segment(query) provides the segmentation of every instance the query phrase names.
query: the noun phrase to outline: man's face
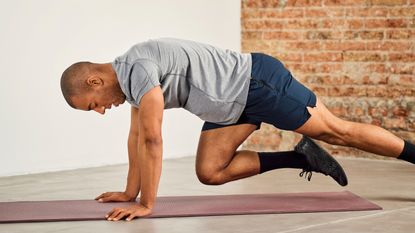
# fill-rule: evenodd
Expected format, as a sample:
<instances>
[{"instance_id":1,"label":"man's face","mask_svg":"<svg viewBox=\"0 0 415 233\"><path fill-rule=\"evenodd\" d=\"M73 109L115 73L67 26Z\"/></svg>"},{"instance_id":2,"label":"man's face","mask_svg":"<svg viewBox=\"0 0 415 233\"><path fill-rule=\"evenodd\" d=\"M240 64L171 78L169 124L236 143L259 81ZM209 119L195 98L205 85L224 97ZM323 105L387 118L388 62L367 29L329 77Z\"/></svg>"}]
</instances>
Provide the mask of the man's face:
<instances>
[{"instance_id":1,"label":"man's face","mask_svg":"<svg viewBox=\"0 0 415 233\"><path fill-rule=\"evenodd\" d=\"M99 87L94 87L80 95L74 96L71 98L74 105L78 109L88 111L93 110L101 114L105 114L105 109L111 109L112 105L117 106L124 103L126 98L122 91L118 90L114 88L103 86L97 86Z\"/></svg>"}]
</instances>

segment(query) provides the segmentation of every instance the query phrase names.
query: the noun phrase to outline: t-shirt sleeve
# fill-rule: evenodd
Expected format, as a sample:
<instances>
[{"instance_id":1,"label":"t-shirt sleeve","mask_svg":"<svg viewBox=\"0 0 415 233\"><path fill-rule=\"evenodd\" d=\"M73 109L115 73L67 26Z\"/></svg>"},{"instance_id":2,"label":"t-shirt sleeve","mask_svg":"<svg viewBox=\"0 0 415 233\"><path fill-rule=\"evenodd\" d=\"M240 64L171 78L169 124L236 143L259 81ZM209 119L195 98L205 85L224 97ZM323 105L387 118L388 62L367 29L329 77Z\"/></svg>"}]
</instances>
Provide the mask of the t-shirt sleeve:
<instances>
[{"instance_id":1,"label":"t-shirt sleeve","mask_svg":"<svg viewBox=\"0 0 415 233\"><path fill-rule=\"evenodd\" d=\"M150 90L160 84L161 71L158 65L153 62L149 60L139 60L132 64L130 77L131 83L130 87L131 89L131 96L134 100L134 104L138 107L140 103L142 97Z\"/></svg>"}]
</instances>

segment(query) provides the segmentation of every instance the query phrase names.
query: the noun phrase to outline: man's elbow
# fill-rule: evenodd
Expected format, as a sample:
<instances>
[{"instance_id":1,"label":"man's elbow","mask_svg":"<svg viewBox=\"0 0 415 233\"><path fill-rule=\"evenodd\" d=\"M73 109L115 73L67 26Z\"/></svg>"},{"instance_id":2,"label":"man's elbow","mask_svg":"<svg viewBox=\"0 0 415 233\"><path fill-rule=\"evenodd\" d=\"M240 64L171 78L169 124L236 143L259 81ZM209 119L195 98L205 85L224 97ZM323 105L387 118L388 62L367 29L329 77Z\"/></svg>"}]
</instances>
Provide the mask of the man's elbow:
<instances>
[{"instance_id":1,"label":"man's elbow","mask_svg":"<svg viewBox=\"0 0 415 233\"><path fill-rule=\"evenodd\" d=\"M145 137L143 141L143 147L145 147L146 155L150 158L154 160L159 160L162 156L162 138L160 137Z\"/></svg>"}]
</instances>

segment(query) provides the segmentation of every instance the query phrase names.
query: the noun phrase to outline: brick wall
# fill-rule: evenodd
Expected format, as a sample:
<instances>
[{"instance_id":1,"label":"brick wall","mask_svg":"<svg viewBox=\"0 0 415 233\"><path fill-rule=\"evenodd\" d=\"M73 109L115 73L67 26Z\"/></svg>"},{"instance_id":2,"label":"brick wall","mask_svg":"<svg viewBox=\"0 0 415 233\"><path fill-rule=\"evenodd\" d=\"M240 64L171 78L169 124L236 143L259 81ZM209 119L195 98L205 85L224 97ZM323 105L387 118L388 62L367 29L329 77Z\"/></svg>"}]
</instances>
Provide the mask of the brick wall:
<instances>
[{"instance_id":1,"label":"brick wall","mask_svg":"<svg viewBox=\"0 0 415 233\"><path fill-rule=\"evenodd\" d=\"M401 137L415 141L415 0L242 0L241 19L242 52L264 52L281 60L291 71L295 77L316 93L334 114L344 119L378 125L387 129ZM301 136L290 132L277 130L272 126L263 124L263 128L251 135L243 145L243 149L264 150L289 150ZM333 154L372 157L381 158L354 149L324 144Z\"/></svg>"}]
</instances>

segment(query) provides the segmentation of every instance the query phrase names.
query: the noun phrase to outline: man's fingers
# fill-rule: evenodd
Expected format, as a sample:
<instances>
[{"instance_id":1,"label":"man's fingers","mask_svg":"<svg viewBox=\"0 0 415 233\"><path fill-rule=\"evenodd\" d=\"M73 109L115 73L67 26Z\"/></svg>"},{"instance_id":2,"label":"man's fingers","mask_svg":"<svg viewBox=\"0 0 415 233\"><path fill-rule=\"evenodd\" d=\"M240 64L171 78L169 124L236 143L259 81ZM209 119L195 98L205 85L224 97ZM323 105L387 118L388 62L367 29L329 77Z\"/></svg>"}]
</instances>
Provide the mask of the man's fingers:
<instances>
[{"instance_id":1,"label":"man's fingers","mask_svg":"<svg viewBox=\"0 0 415 233\"><path fill-rule=\"evenodd\" d=\"M103 194L102 194L98 196L94 199L97 200L103 196Z\"/></svg>"},{"instance_id":2,"label":"man's fingers","mask_svg":"<svg viewBox=\"0 0 415 233\"><path fill-rule=\"evenodd\" d=\"M105 196L98 199L99 202L107 202L116 201L114 202L120 201L120 198L118 196L114 195L107 195L109 196Z\"/></svg>"},{"instance_id":3,"label":"man's fingers","mask_svg":"<svg viewBox=\"0 0 415 233\"><path fill-rule=\"evenodd\" d=\"M121 210L123 211L119 212L119 214L113 218L113 221L117 221L123 218L124 216L129 215L129 212L126 210Z\"/></svg>"},{"instance_id":4,"label":"man's fingers","mask_svg":"<svg viewBox=\"0 0 415 233\"><path fill-rule=\"evenodd\" d=\"M111 197L102 197L97 200L100 202L107 202L111 201Z\"/></svg>"},{"instance_id":5,"label":"man's fingers","mask_svg":"<svg viewBox=\"0 0 415 233\"><path fill-rule=\"evenodd\" d=\"M107 213L105 217L108 219L115 211L115 208L113 209Z\"/></svg>"},{"instance_id":6,"label":"man's fingers","mask_svg":"<svg viewBox=\"0 0 415 233\"><path fill-rule=\"evenodd\" d=\"M137 216L136 212L134 212L130 214L126 219L128 221L130 221L136 217L137 217Z\"/></svg>"},{"instance_id":7,"label":"man's fingers","mask_svg":"<svg viewBox=\"0 0 415 233\"><path fill-rule=\"evenodd\" d=\"M106 192L104 193L103 193L95 198L95 200L98 200L99 199L107 196L111 194L110 193Z\"/></svg>"},{"instance_id":8,"label":"man's fingers","mask_svg":"<svg viewBox=\"0 0 415 233\"><path fill-rule=\"evenodd\" d=\"M122 209L115 208L115 210L114 208L111 214L109 214L108 220L111 220L115 218L122 210Z\"/></svg>"}]
</instances>

